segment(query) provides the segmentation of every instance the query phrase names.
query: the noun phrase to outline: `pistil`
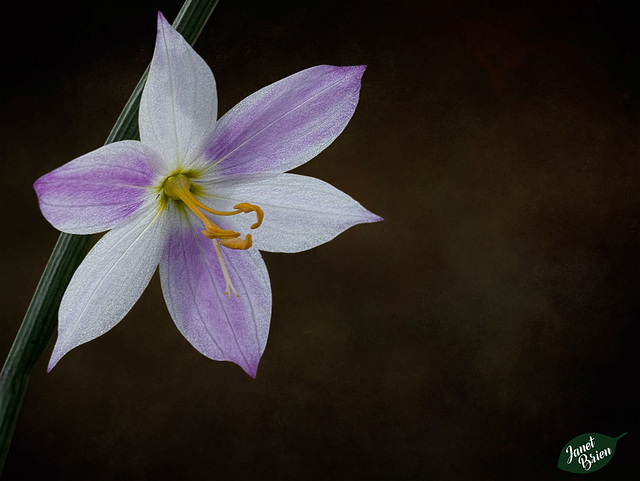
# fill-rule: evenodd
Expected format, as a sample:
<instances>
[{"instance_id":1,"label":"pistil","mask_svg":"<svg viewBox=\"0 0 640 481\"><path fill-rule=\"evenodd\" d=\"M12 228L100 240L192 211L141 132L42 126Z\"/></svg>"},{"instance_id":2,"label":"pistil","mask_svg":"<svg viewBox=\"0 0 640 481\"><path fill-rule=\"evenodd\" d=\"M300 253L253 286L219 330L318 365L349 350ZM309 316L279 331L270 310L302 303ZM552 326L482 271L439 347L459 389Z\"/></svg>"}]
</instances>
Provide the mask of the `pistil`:
<instances>
[{"instance_id":1,"label":"pistil","mask_svg":"<svg viewBox=\"0 0 640 481\"><path fill-rule=\"evenodd\" d=\"M249 227L256 230L261 224L264 217L263 211L259 206L247 203L240 203L234 206L235 211L221 211L210 208L198 200L191 191L191 183L188 177L183 174L178 174L167 178L162 187L164 193L171 199L182 201L203 223L205 228L201 233L206 237L212 240L226 284L225 289L225 295L230 295L231 289L238 298L238 294L231 281L221 250L220 245L232 249L246 250L252 246L252 239L250 234L246 235L244 240L240 238L241 234L232 230L221 229L206 216L204 212L219 216L227 216L255 212L258 220Z\"/></svg>"}]
</instances>

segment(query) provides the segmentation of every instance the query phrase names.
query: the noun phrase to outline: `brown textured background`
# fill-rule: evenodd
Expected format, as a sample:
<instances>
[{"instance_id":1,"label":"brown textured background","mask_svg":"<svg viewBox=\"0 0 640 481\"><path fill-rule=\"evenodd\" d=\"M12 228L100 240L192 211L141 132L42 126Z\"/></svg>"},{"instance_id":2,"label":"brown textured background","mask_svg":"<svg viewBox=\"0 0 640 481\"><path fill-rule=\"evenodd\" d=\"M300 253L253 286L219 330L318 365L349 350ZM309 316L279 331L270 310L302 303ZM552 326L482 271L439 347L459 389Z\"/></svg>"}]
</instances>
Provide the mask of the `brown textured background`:
<instances>
[{"instance_id":1,"label":"brown textured background","mask_svg":"<svg viewBox=\"0 0 640 481\"><path fill-rule=\"evenodd\" d=\"M69 353L49 375L45 371L51 345L33 373L4 474L6 479L91 480L237 480L574 479L555 467L562 446L580 433L595 432L616 436L628 430L609 465L588 479L629 479L637 473L638 427L637 393L640 226L639 164L640 62L635 18L622 2L568 1L221 1L196 46L217 77L221 114L258 88L316 64L368 64L357 113L337 142L297 172L322 178L351 195L386 221L352 228L330 243L301 254L264 254L272 280L274 306L270 338L255 381L234 365L210 361L197 353L177 332L164 306L157 276L129 315L108 334ZM5 357L58 233L40 215L31 183L50 170L101 145L152 54L157 9L174 20L180 1L45 2L21 5L3 18L2 124L0 356ZM29 35L23 34L20 15L34 15Z\"/></svg>"}]
</instances>

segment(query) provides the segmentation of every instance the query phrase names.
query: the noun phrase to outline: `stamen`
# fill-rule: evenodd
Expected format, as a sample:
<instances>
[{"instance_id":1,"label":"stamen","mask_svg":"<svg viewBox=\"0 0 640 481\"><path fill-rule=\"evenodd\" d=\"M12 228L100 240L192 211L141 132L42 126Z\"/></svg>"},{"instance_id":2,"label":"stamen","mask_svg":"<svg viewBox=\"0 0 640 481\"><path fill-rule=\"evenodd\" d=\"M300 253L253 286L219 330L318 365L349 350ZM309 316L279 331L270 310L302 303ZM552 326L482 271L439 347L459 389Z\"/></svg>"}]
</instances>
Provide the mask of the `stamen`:
<instances>
[{"instance_id":1,"label":"stamen","mask_svg":"<svg viewBox=\"0 0 640 481\"><path fill-rule=\"evenodd\" d=\"M258 220L249 227L254 230L261 225L265 214L259 206L248 203L240 203L234 206L235 211L218 211L207 206L195 198L191 190L191 183L188 177L183 174L177 174L166 179L162 187L163 191L169 198L182 201L204 224L205 229L201 231L204 236L212 240L226 284L225 289L225 295L229 296L231 289L238 298L238 294L231 281L221 250L220 245L232 249L246 250L252 246L252 238L250 234L246 235L245 239L240 238L241 234L232 230L221 229L206 216L203 211L220 216L227 216L255 212Z\"/></svg>"},{"instance_id":2,"label":"stamen","mask_svg":"<svg viewBox=\"0 0 640 481\"><path fill-rule=\"evenodd\" d=\"M235 211L220 211L212 208L204 204L194 197L191 191L191 184L188 177L183 174L178 174L168 178L163 185L163 191L169 197L175 200L181 200L203 223L205 228L202 232L205 236L211 239L231 240L238 239L233 242L220 242L223 246L235 249L248 249L251 245L251 239L239 240L240 233L230 230L226 230L222 229L215 224L205 215L203 211L216 215L223 216L229 216L238 214L256 212L257 221L249 227L256 230L262 223L264 216L262 209L256 205L248 203L240 203L234 206Z\"/></svg>"},{"instance_id":3,"label":"stamen","mask_svg":"<svg viewBox=\"0 0 640 481\"><path fill-rule=\"evenodd\" d=\"M224 230L220 229L216 226L206 229L201 231L204 236L213 239L231 239L239 237L241 234L231 230Z\"/></svg>"},{"instance_id":4,"label":"stamen","mask_svg":"<svg viewBox=\"0 0 640 481\"><path fill-rule=\"evenodd\" d=\"M213 239L212 241L224 276L226 284L225 289L224 295L229 296L230 294L229 289L233 290L236 297L240 297L239 296L232 283L219 245L217 240Z\"/></svg>"},{"instance_id":5,"label":"stamen","mask_svg":"<svg viewBox=\"0 0 640 481\"><path fill-rule=\"evenodd\" d=\"M255 229L260 226L264 217L262 209L258 206L253 204L247 203L240 203L234 206L235 211L219 211L211 208L201 203L195 198L196 205L200 208L215 215L223 216L227 216L234 215L241 213L249 213L255 211L257 218L257 222L251 225L250 229Z\"/></svg>"},{"instance_id":6,"label":"stamen","mask_svg":"<svg viewBox=\"0 0 640 481\"><path fill-rule=\"evenodd\" d=\"M226 247L233 249L237 249L244 250L249 249L252 245L252 239L251 234L247 234L245 239L234 238L232 239L221 239L220 244Z\"/></svg>"}]
</instances>

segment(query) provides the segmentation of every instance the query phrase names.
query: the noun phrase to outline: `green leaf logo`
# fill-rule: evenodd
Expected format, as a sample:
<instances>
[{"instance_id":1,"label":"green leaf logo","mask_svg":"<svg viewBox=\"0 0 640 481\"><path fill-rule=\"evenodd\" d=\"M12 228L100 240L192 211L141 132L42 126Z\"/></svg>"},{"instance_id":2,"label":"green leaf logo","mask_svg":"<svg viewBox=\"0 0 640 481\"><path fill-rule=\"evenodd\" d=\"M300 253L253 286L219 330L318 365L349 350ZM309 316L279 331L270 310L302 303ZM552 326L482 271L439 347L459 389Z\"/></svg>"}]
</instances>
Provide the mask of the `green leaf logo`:
<instances>
[{"instance_id":1,"label":"green leaf logo","mask_svg":"<svg viewBox=\"0 0 640 481\"><path fill-rule=\"evenodd\" d=\"M596 471L604 467L612 458L614 454L616 445L618 440L627 434L626 432L615 438L596 433L588 433L580 435L576 437L567 443L561 452L558 463L558 468L569 472L582 474Z\"/></svg>"}]
</instances>

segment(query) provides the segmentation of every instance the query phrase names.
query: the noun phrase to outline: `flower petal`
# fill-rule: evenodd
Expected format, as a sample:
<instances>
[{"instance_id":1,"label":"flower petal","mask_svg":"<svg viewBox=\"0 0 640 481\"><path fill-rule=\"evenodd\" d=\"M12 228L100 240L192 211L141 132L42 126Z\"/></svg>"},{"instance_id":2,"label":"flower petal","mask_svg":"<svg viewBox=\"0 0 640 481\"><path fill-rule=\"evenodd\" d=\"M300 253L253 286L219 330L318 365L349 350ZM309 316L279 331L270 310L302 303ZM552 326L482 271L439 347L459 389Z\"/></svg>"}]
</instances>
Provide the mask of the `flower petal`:
<instances>
[{"instance_id":1,"label":"flower petal","mask_svg":"<svg viewBox=\"0 0 640 481\"><path fill-rule=\"evenodd\" d=\"M73 234L85 234L101 232L112 228L134 213L143 203L148 196L147 186L151 185L155 175L147 162L141 143L137 141L122 141L109 144L73 160L38 179L34 185L43 215L56 229Z\"/></svg>"},{"instance_id":2,"label":"flower petal","mask_svg":"<svg viewBox=\"0 0 640 481\"><path fill-rule=\"evenodd\" d=\"M157 209L149 207L140 212L134 219L110 231L96 244L83 261L75 273L63 297L59 311L58 337L49 365L49 371L70 350L103 334L117 324L127 313L138 299L148 284L160 260L167 236L168 221L166 213L158 213Z\"/></svg>"},{"instance_id":3,"label":"flower petal","mask_svg":"<svg viewBox=\"0 0 640 481\"><path fill-rule=\"evenodd\" d=\"M262 225L251 232L254 246L261 250L275 252L297 252L309 249L329 241L348 228L356 224L380 221L382 218L370 212L348 195L327 183L315 178L293 174L255 174L223 178L208 184L206 189L212 196L206 200L218 210L233 210L233 206L240 202L246 202L260 206L265 214ZM222 228L235 230L241 232L246 231L246 218L254 223L254 217L238 216L220 218L219 224Z\"/></svg>"},{"instance_id":4,"label":"flower petal","mask_svg":"<svg viewBox=\"0 0 640 481\"><path fill-rule=\"evenodd\" d=\"M215 82L212 72L203 60L159 12L158 19L158 30L154 54L140 103L139 124L141 141L156 151L160 155L149 155L149 159L155 171L162 175L169 174L179 166L189 168L199 159L205 138L213 131L217 115L217 98Z\"/></svg>"},{"instance_id":5,"label":"flower petal","mask_svg":"<svg viewBox=\"0 0 640 481\"><path fill-rule=\"evenodd\" d=\"M359 96L360 82L365 66L339 67L322 65L304 70L259 90L242 101L221 118L217 125L204 156L216 166L212 171L215 176L268 172L284 172L307 162L328 146L344 129L355 111Z\"/></svg>"},{"instance_id":6,"label":"flower petal","mask_svg":"<svg viewBox=\"0 0 640 481\"><path fill-rule=\"evenodd\" d=\"M239 365L250 375L255 377L258 363L267 343L271 312L271 291L268 272L259 252L253 249L243 251L221 248L229 275L238 295L224 296L226 282L212 242L200 234L197 220L193 219L193 226L185 216L181 216L181 228L172 232L160 265L160 273L163 291L168 309L176 325L185 338L200 352L211 359L231 361Z\"/></svg>"}]
</instances>

